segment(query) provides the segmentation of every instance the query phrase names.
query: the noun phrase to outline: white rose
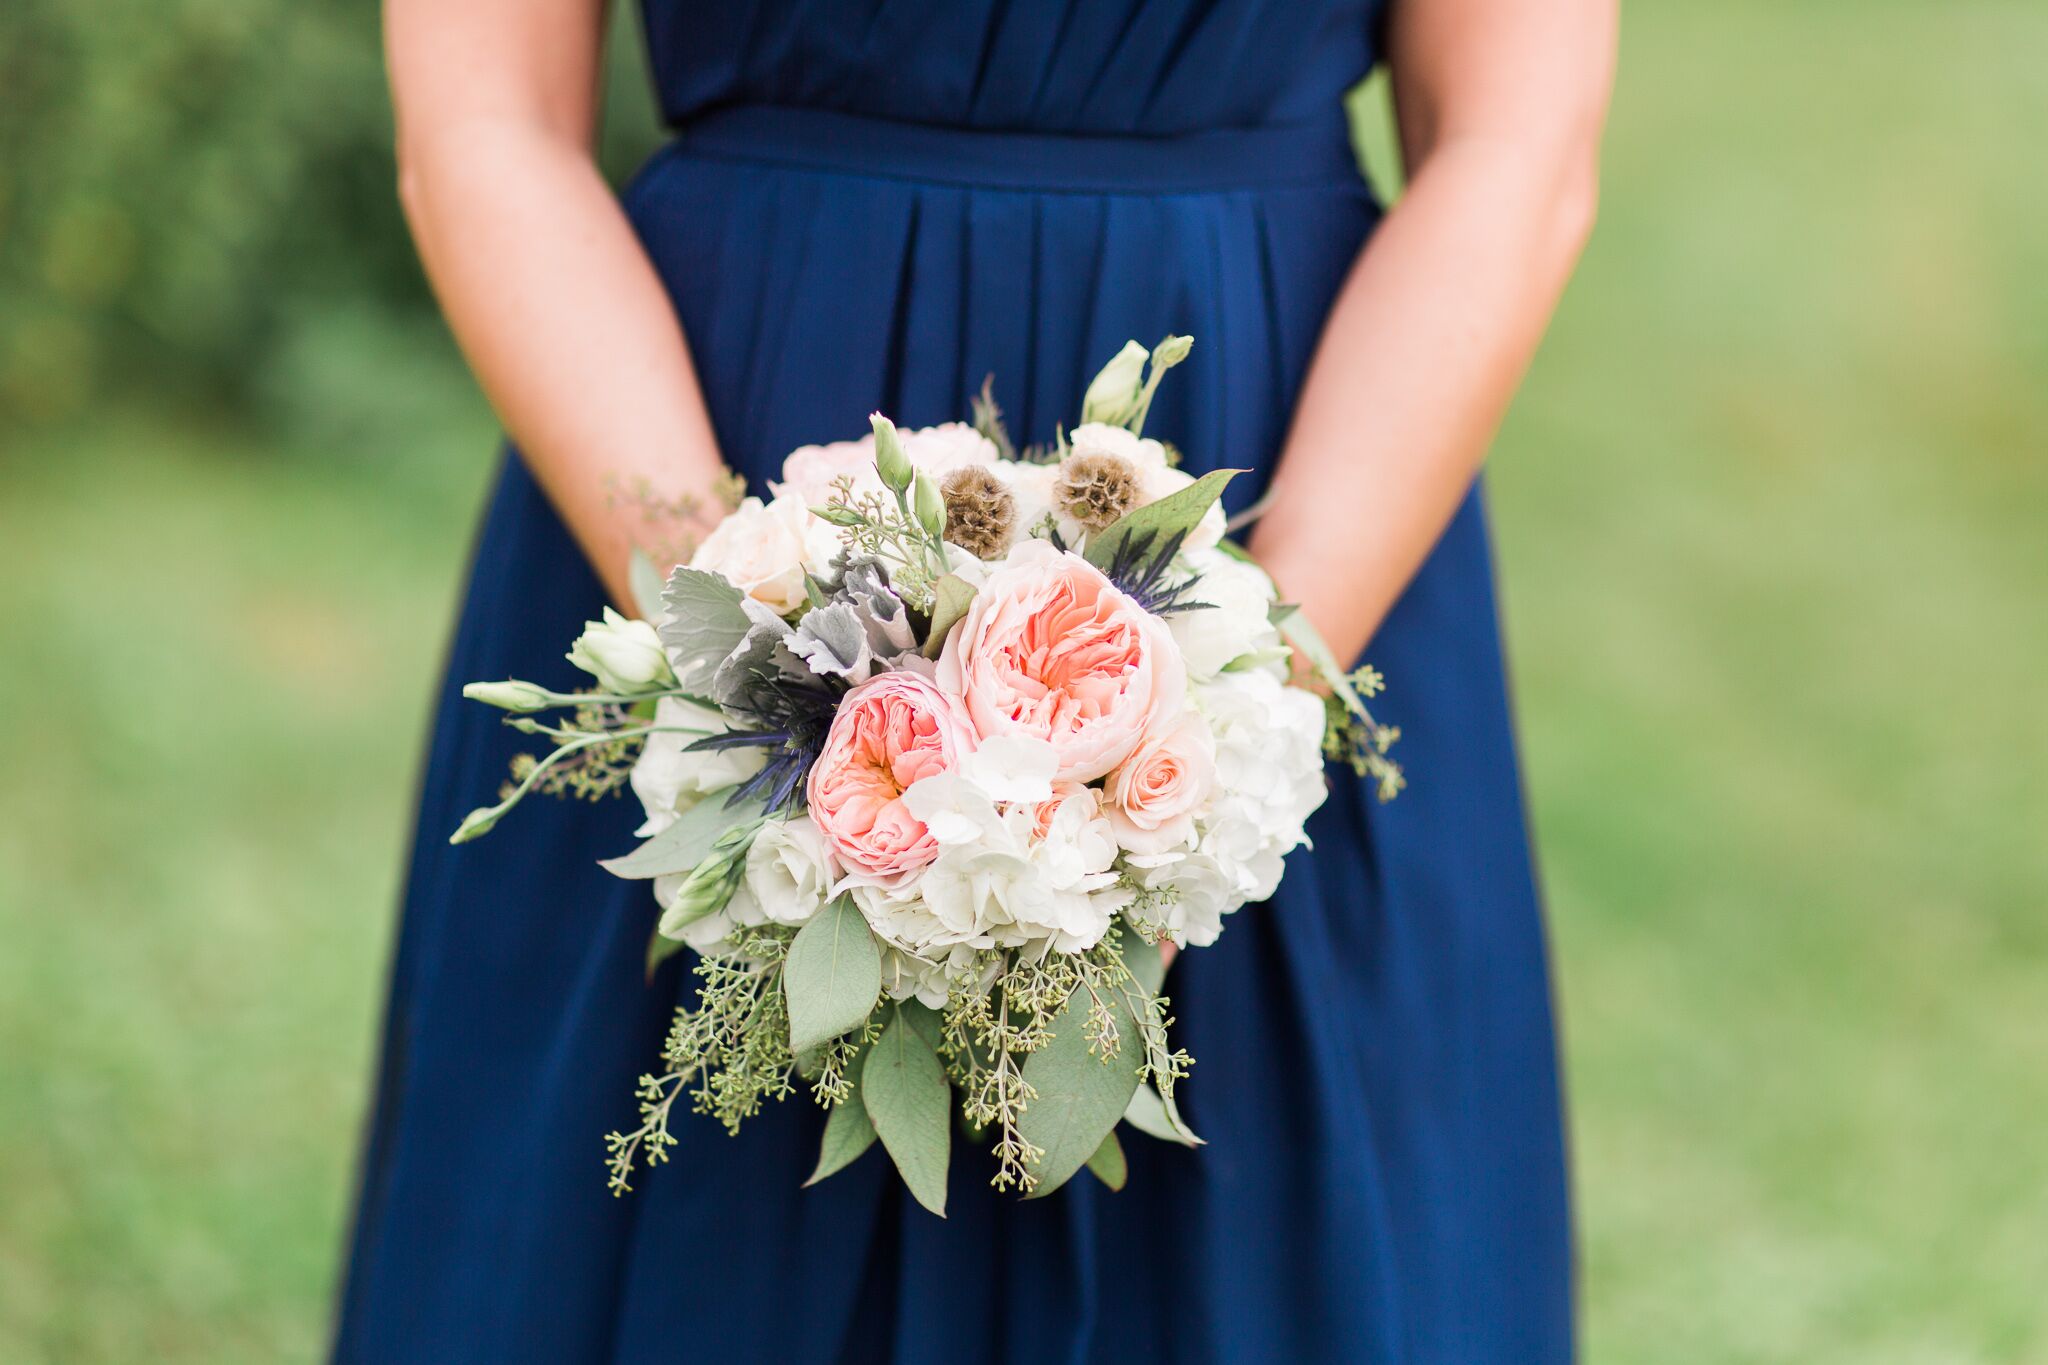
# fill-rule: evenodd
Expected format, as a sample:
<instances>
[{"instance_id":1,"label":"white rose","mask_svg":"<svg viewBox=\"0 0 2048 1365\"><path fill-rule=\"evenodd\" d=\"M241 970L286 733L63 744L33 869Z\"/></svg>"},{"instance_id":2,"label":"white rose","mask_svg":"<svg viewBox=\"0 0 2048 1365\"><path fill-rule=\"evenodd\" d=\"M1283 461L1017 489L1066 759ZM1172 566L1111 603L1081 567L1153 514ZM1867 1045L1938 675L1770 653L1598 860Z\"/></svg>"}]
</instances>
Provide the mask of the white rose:
<instances>
[{"instance_id":1,"label":"white rose","mask_svg":"<svg viewBox=\"0 0 2048 1365\"><path fill-rule=\"evenodd\" d=\"M838 480L849 479L854 493L886 493L875 465L876 439L871 432L856 440L800 447L785 458L781 480L770 485L778 496L794 494L809 507L823 506L831 500ZM914 430L897 429L898 440L914 468L928 472L936 479L961 466L996 463L1000 455L993 442L966 423L955 422Z\"/></svg>"},{"instance_id":2,"label":"white rose","mask_svg":"<svg viewBox=\"0 0 2048 1365\"><path fill-rule=\"evenodd\" d=\"M781 482L771 483L771 488L778 498L794 494L810 507L824 506L832 499L837 481L843 478L850 480L855 494L884 491L875 467L875 437L870 433L860 439L800 447L785 458Z\"/></svg>"},{"instance_id":3,"label":"white rose","mask_svg":"<svg viewBox=\"0 0 2048 1365\"><path fill-rule=\"evenodd\" d=\"M672 685L674 680L669 662L654 627L646 621L626 618L609 606L604 607L602 621L586 622L586 628L567 655L568 661L594 676L605 692L630 695L656 687Z\"/></svg>"},{"instance_id":4,"label":"white rose","mask_svg":"<svg viewBox=\"0 0 2048 1365\"><path fill-rule=\"evenodd\" d=\"M807 601L804 574L824 572L841 545L836 530L813 514L802 496L786 491L769 504L750 496L708 535L690 562L692 568L720 574L743 592L782 615L792 614Z\"/></svg>"},{"instance_id":5,"label":"white rose","mask_svg":"<svg viewBox=\"0 0 2048 1365\"><path fill-rule=\"evenodd\" d=\"M999 453L994 443L967 423L955 422L899 433L903 449L915 468L929 473L935 480L956 469L976 465L992 465L999 461Z\"/></svg>"},{"instance_id":6,"label":"white rose","mask_svg":"<svg viewBox=\"0 0 2048 1365\"><path fill-rule=\"evenodd\" d=\"M708 794L724 790L756 774L765 762L765 750L751 745L691 752L687 747L705 735L724 733L730 728L721 713L677 697L663 697L657 704L654 724L663 728L647 736L645 745L628 778L643 806L647 819L637 832L642 838L657 834ZM666 727L683 727L687 734Z\"/></svg>"},{"instance_id":7,"label":"white rose","mask_svg":"<svg viewBox=\"0 0 2048 1365\"><path fill-rule=\"evenodd\" d=\"M836 870L827 842L807 814L786 821L772 820L762 826L748 850L742 879L725 911L735 924L750 926L768 922L796 926L807 922L828 900Z\"/></svg>"},{"instance_id":8,"label":"white rose","mask_svg":"<svg viewBox=\"0 0 2048 1365\"><path fill-rule=\"evenodd\" d=\"M1214 548L1186 552L1185 565L1200 577L1187 596L1208 606L1172 614L1165 619L1181 651L1191 680L1202 681L1212 678L1235 659L1280 645L1280 634L1269 618L1277 593L1271 580L1262 569Z\"/></svg>"}]
</instances>

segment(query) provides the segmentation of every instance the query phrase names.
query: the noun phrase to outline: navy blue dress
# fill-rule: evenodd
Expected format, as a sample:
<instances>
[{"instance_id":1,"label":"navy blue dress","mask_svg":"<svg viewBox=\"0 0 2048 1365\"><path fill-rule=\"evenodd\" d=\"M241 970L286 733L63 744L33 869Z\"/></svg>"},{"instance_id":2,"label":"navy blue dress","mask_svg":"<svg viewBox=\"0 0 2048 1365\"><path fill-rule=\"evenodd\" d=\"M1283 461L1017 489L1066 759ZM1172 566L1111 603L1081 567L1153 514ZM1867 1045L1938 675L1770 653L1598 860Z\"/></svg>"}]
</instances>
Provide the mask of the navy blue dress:
<instances>
[{"instance_id":1,"label":"navy blue dress","mask_svg":"<svg viewBox=\"0 0 2048 1365\"><path fill-rule=\"evenodd\" d=\"M1184 1108L1209 1145L1193 1153L1132 1134L1128 1188L1114 1195L1087 1176L1029 1205L989 1191L986 1154L957 1145L946 1221L916 1207L879 1151L807 1191L822 1118L804 1098L772 1107L733 1139L707 1118L683 1120L674 1159L621 1200L605 1192L602 1133L634 1122L633 1079L654 1063L667 1018L694 978L674 962L649 987L640 966L656 909L644 886L612 880L594 862L630 846L634 803L529 803L487 840L451 849L446 834L497 787L516 744L492 710L459 699L460 681L515 676L576 685L561 653L602 601L599 587L515 454L489 507L432 739L335 1355L347 1362L1395 1362L1551 1362L1571 1355L1571 1242L1545 947L1518 785L1483 515L1475 492L1372 644L1413 786L1387 806L1342 771L1274 902L1236 914L1217 946L1185 955L1170 981L1181 1040L1197 1057ZM1249 502L1271 468L1327 308L1378 215L1348 147L1339 97L1377 61L1378 0L648 0L646 31L672 140L624 196L688 335L726 459L758 485L797 444L856 435L876 408L912 425L955 419L988 373L1020 437L1073 420L1087 379L1127 339L1191 333L1194 355L1166 384L1147 429L1182 446L1192 467L1253 466L1232 501Z\"/></svg>"}]
</instances>

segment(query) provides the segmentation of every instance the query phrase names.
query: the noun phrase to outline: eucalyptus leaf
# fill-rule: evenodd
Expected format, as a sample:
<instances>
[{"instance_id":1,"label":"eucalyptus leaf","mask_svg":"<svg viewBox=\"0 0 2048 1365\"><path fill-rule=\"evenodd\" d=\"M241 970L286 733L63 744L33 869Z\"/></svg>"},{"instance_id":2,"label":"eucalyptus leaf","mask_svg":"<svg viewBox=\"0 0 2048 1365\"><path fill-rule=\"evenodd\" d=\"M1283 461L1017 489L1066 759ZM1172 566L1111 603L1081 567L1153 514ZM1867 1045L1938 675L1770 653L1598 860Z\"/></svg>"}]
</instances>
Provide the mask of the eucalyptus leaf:
<instances>
[{"instance_id":1,"label":"eucalyptus leaf","mask_svg":"<svg viewBox=\"0 0 2048 1365\"><path fill-rule=\"evenodd\" d=\"M709 855L715 842L729 830L759 818L761 807L759 801L747 800L728 806L729 787L707 795L670 825L627 854L599 863L615 876L630 880L644 880L664 875L690 872Z\"/></svg>"},{"instance_id":2,"label":"eucalyptus leaf","mask_svg":"<svg viewBox=\"0 0 2048 1365\"><path fill-rule=\"evenodd\" d=\"M927 658L937 658L949 633L964 617L977 590L957 575L949 573L941 577L934 586L934 600L929 634L923 652Z\"/></svg>"},{"instance_id":3,"label":"eucalyptus leaf","mask_svg":"<svg viewBox=\"0 0 2048 1365\"><path fill-rule=\"evenodd\" d=\"M1295 610L1273 622L1290 645L1302 654L1312 668L1351 713L1363 717L1369 714L1363 700L1352 684L1347 673L1304 612Z\"/></svg>"},{"instance_id":4,"label":"eucalyptus leaf","mask_svg":"<svg viewBox=\"0 0 2048 1365\"><path fill-rule=\"evenodd\" d=\"M860 1093L861 1083L860 1068L856 1065L851 1078L853 1088L846 1098L830 1109L822 1137L819 1160L805 1187L816 1184L842 1169L862 1154L875 1142L877 1134Z\"/></svg>"},{"instance_id":5,"label":"eucalyptus leaf","mask_svg":"<svg viewBox=\"0 0 2048 1365\"><path fill-rule=\"evenodd\" d=\"M830 1040L863 1023L873 1011L882 983L880 949L850 895L832 900L796 933L782 971L790 1021L790 1048L798 1053Z\"/></svg>"},{"instance_id":6,"label":"eucalyptus leaf","mask_svg":"<svg viewBox=\"0 0 2048 1365\"><path fill-rule=\"evenodd\" d=\"M915 1026L900 1015L889 1023L862 1063L861 1098L874 1128L913 1196L929 1211L944 1217L951 1137L949 1114L952 1104L952 1092L939 1058Z\"/></svg>"},{"instance_id":7,"label":"eucalyptus leaf","mask_svg":"<svg viewBox=\"0 0 2048 1365\"><path fill-rule=\"evenodd\" d=\"M687 946L684 940L667 937L657 931L650 935L645 957L645 976L650 981L664 962Z\"/></svg>"},{"instance_id":8,"label":"eucalyptus leaf","mask_svg":"<svg viewBox=\"0 0 2048 1365\"><path fill-rule=\"evenodd\" d=\"M1128 1176L1128 1166L1125 1154L1116 1133L1113 1129L1104 1139L1087 1163L1087 1167L1112 1191L1121 1191L1125 1186Z\"/></svg>"},{"instance_id":9,"label":"eucalyptus leaf","mask_svg":"<svg viewBox=\"0 0 2048 1365\"><path fill-rule=\"evenodd\" d=\"M675 661L679 675L705 674L732 653L746 636L750 622L741 605L741 590L719 575L680 566L672 571L660 597L669 614L657 629L662 642L678 656Z\"/></svg>"},{"instance_id":10,"label":"eucalyptus leaf","mask_svg":"<svg viewBox=\"0 0 2048 1365\"><path fill-rule=\"evenodd\" d=\"M1120 989L1106 992L1103 998L1120 1040L1119 1050L1108 1059L1091 1052L1085 1029L1094 1000L1087 989L1077 987L1053 1022L1051 1040L1027 1058L1021 1076L1037 1094L1018 1122L1021 1136L1044 1151L1033 1171L1038 1181L1030 1197L1043 1197L1060 1187L1086 1163L1126 1111L1139 1082L1138 1032Z\"/></svg>"},{"instance_id":11,"label":"eucalyptus leaf","mask_svg":"<svg viewBox=\"0 0 2048 1365\"><path fill-rule=\"evenodd\" d=\"M1171 1115L1159 1092L1151 1084L1143 1084L1135 1091L1123 1119L1139 1131L1158 1139L1189 1147L1204 1145L1203 1141L1178 1120L1177 1113Z\"/></svg>"},{"instance_id":12,"label":"eucalyptus leaf","mask_svg":"<svg viewBox=\"0 0 2048 1365\"><path fill-rule=\"evenodd\" d=\"M1155 543L1174 535L1191 533L1219 498L1225 487L1242 470L1217 470L1203 476L1187 487L1132 511L1090 539L1085 552L1086 560L1099 569L1107 570L1125 541L1134 535L1149 534Z\"/></svg>"},{"instance_id":13,"label":"eucalyptus leaf","mask_svg":"<svg viewBox=\"0 0 2048 1365\"><path fill-rule=\"evenodd\" d=\"M1125 966L1148 996L1157 996L1161 990L1166 969L1161 948L1155 943L1149 943L1135 934L1127 931L1121 951Z\"/></svg>"},{"instance_id":14,"label":"eucalyptus leaf","mask_svg":"<svg viewBox=\"0 0 2048 1365\"><path fill-rule=\"evenodd\" d=\"M634 547L629 558L629 587L639 614L645 620L658 623L664 615L664 581L652 560L642 548Z\"/></svg>"}]
</instances>

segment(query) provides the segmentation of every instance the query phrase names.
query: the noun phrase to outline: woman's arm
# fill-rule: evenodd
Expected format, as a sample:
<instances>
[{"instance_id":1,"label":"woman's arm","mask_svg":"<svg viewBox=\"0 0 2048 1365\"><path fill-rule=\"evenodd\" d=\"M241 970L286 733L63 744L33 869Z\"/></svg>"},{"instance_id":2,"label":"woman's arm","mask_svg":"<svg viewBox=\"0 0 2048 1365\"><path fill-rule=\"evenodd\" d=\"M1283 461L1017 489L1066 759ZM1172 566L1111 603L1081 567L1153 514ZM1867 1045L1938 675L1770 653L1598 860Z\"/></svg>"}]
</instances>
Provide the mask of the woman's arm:
<instances>
[{"instance_id":1,"label":"woman's arm","mask_svg":"<svg viewBox=\"0 0 2048 1365\"><path fill-rule=\"evenodd\" d=\"M431 282L460 345L505 426L618 604L631 606L626 564L635 545L671 558L682 527L646 511L648 501L672 505L693 499L715 519L711 494L723 466L685 342L664 290L592 157L605 11L603 0L386 0L387 52L397 119L401 198Z\"/></svg>"},{"instance_id":2,"label":"woman's arm","mask_svg":"<svg viewBox=\"0 0 2048 1365\"><path fill-rule=\"evenodd\" d=\"M1432 548L1463 498L1553 311L1594 219L1599 138L1610 90L1616 34L1616 0L1394 0L1389 60L1410 185L1373 236L1339 295L1312 363L1252 549L1345 661L1356 657Z\"/></svg>"}]
</instances>

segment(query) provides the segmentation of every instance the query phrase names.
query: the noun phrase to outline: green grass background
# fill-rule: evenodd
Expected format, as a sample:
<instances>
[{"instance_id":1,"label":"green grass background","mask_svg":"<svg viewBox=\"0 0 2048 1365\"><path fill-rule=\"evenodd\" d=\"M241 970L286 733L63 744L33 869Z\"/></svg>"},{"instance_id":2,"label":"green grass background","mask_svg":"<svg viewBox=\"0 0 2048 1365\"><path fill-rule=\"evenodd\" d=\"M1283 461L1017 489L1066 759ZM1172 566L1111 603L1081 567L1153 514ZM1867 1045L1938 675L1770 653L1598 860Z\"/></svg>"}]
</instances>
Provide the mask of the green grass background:
<instances>
[{"instance_id":1,"label":"green grass background","mask_svg":"<svg viewBox=\"0 0 2048 1365\"><path fill-rule=\"evenodd\" d=\"M1552 902L1582 1235L1585 1356L1595 1362L1991 1362L2048 1360L2048 459L2048 187L2039 166L2048 113L2048 12L2034 0L1665 3L1629 12L1599 233L1496 453L1493 489L1535 819ZM410 793L432 679L492 446L492 425L438 333L336 314L297 336L268 383L264 422L115 403L93 416L6 432L0 452L0 949L0 1361L221 1362L311 1359L321 1351L368 1079Z\"/></svg>"}]
</instances>

